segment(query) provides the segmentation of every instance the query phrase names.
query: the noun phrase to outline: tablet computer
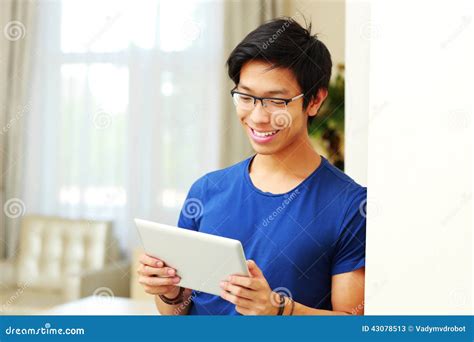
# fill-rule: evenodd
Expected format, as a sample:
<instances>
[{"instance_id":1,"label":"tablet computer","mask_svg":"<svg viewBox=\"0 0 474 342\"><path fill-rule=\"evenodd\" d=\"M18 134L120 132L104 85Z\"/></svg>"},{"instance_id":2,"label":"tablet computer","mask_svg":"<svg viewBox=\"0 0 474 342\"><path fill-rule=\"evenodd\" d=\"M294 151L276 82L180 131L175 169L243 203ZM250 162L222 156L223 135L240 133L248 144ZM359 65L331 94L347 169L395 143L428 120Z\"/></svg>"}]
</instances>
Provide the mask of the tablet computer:
<instances>
[{"instance_id":1,"label":"tablet computer","mask_svg":"<svg viewBox=\"0 0 474 342\"><path fill-rule=\"evenodd\" d=\"M191 289L216 295L221 294L220 282L233 274L249 276L243 249L240 241L223 237L139 219L134 219L146 253L162 260L169 266L177 270L177 274L181 279L179 285Z\"/></svg>"}]
</instances>

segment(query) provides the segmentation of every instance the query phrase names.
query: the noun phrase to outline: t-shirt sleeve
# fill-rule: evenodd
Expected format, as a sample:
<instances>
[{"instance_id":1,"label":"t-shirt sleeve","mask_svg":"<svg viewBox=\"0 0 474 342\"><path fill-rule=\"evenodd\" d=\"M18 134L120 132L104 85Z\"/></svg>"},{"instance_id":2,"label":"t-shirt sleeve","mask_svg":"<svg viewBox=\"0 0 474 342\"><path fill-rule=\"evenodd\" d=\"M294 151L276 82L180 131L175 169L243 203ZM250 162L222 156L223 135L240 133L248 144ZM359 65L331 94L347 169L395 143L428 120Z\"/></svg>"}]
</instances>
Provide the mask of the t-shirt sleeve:
<instances>
[{"instance_id":1,"label":"t-shirt sleeve","mask_svg":"<svg viewBox=\"0 0 474 342\"><path fill-rule=\"evenodd\" d=\"M195 182L191 187L183 204L182 208L180 212L178 221L177 226L179 227L197 231L199 231L200 223L205 210L204 206L205 200L204 196L205 194L204 187L205 181L205 177L202 177Z\"/></svg>"},{"instance_id":2,"label":"t-shirt sleeve","mask_svg":"<svg viewBox=\"0 0 474 342\"><path fill-rule=\"evenodd\" d=\"M357 193L349 206L344 218L340 233L336 243L336 248L332 268L332 275L354 271L365 266L366 226L366 210L367 188L362 188Z\"/></svg>"}]
</instances>

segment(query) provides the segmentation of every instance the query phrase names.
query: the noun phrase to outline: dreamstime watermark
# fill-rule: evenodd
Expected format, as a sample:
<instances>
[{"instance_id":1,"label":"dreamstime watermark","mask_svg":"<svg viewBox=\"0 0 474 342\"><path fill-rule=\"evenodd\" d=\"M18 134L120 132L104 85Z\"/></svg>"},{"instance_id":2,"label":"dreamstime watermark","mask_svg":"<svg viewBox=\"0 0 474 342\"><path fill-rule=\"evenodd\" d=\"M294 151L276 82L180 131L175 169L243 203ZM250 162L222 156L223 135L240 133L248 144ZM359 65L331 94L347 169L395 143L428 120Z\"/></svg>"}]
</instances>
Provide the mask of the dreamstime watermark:
<instances>
[{"instance_id":1,"label":"dreamstime watermark","mask_svg":"<svg viewBox=\"0 0 474 342\"><path fill-rule=\"evenodd\" d=\"M201 292L199 291L193 291L192 294L177 307L174 309L173 314L176 315L180 315L192 302L198 295Z\"/></svg>"},{"instance_id":2,"label":"dreamstime watermark","mask_svg":"<svg viewBox=\"0 0 474 342\"><path fill-rule=\"evenodd\" d=\"M365 309L365 304L367 300L372 298L386 285L387 281L385 278L382 281L378 280L374 282L373 283L371 287L370 295L367 297L360 303L353 308L352 307L351 314L354 315L363 314Z\"/></svg>"},{"instance_id":3,"label":"dreamstime watermark","mask_svg":"<svg viewBox=\"0 0 474 342\"><path fill-rule=\"evenodd\" d=\"M456 39L467 27L471 22L472 21L472 17L468 16L464 16L461 18L461 22L460 24L445 40L441 42L440 47L444 49L445 48L452 42L456 40Z\"/></svg>"},{"instance_id":4,"label":"dreamstime watermark","mask_svg":"<svg viewBox=\"0 0 474 342\"><path fill-rule=\"evenodd\" d=\"M270 223L272 221L280 214L284 211L287 206L300 194L300 189L296 189L290 193L285 195L285 198L277 208L267 217L263 220L262 225L266 228Z\"/></svg>"},{"instance_id":5,"label":"dreamstime watermark","mask_svg":"<svg viewBox=\"0 0 474 342\"><path fill-rule=\"evenodd\" d=\"M25 204L21 199L17 198L11 198L5 202L3 209L6 216L12 219L15 219L20 217L24 215L26 211L26 208Z\"/></svg>"},{"instance_id":6,"label":"dreamstime watermark","mask_svg":"<svg viewBox=\"0 0 474 342\"><path fill-rule=\"evenodd\" d=\"M24 114L30 109L30 105L28 104L19 109L16 114L12 117L8 121L2 128L0 132L1 135L3 135L7 133L22 117L23 119Z\"/></svg>"},{"instance_id":7,"label":"dreamstime watermark","mask_svg":"<svg viewBox=\"0 0 474 342\"><path fill-rule=\"evenodd\" d=\"M278 30L269 38L262 44L261 48L264 50L265 50L279 38L294 21L294 19L292 18L287 19Z\"/></svg>"},{"instance_id":8,"label":"dreamstime watermark","mask_svg":"<svg viewBox=\"0 0 474 342\"><path fill-rule=\"evenodd\" d=\"M284 287L278 287L274 289L273 290L270 296L270 302L272 306L279 307L285 306L285 301L281 302L280 301L280 296L287 297L291 300L293 299L292 293L291 292L288 288Z\"/></svg>"},{"instance_id":9,"label":"dreamstime watermark","mask_svg":"<svg viewBox=\"0 0 474 342\"><path fill-rule=\"evenodd\" d=\"M192 19L187 19L182 22L180 31L180 35L182 40L188 43L191 43L195 41L200 37L201 33L201 26L199 23Z\"/></svg>"},{"instance_id":10,"label":"dreamstime watermark","mask_svg":"<svg viewBox=\"0 0 474 342\"><path fill-rule=\"evenodd\" d=\"M113 299L114 298L114 294L112 290L110 288L106 287L100 287L96 289L95 289L92 296L100 301L109 301Z\"/></svg>"},{"instance_id":11,"label":"dreamstime watermark","mask_svg":"<svg viewBox=\"0 0 474 342\"><path fill-rule=\"evenodd\" d=\"M274 34L263 43L261 47L264 51L268 48L285 32L287 28L289 28L291 24L298 20L297 19L297 18L302 19L306 21L302 12L298 11L294 16L288 17L286 19L282 25L276 30Z\"/></svg>"},{"instance_id":12,"label":"dreamstime watermark","mask_svg":"<svg viewBox=\"0 0 474 342\"><path fill-rule=\"evenodd\" d=\"M371 218L373 218L377 216L380 210L378 203L374 198L365 198L359 205L359 211L361 215L365 218L367 218L368 209L367 208L369 205L370 209L370 214Z\"/></svg>"},{"instance_id":13,"label":"dreamstime watermark","mask_svg":"<svg viewBox=\"0 0 474 342\"><path fill-rule=\"evenodd\" d=\"M7 312L8 307L9 307L22 295L24 291L28 286L28 284L27 283L23 283L22 285L18 287L14 294L10 296L6 302L1 305L0 309L0 313Z\"/></svg>"},{"instance_id":14,"label":"dreamstime watermark","mask_svg":"<svg viewBox=\"0 0 474 342\"><path fill-rule=\"evenodd\" d=\"M389 106L389 102L385 100L383 103L379 104L373 105L369 113L369 117L367 122L354 121L354 124L350 127L355 126L355 127L345 134L349 134L354 137L360 134L367 134L367 131L369 127L382 112ZM347 119L351 120L351 118Z\"/></svg>"},{"instance_id":15,"label":"dreamstime watermark","mask_svg":"<svg viewBox=\"0 0 474 342\"><path fill-rule=\"evenodd\" d=\"M365 300L363 300L360 304L356 305L353 309L352 307L351 313L352 315L356 315L360 314L364 312L365 304Z\"/></svg>"},{"instance_id":16,"label":"dreamstime watermark","mask_svg":"<svg viewBox=\"0 0 474 342\"><path fill-rule=\"evenodd\" d=\"M10 326L5 329L5 334L8 335L85 335L85 328L53 328L49 322L44 324L44 327L34 328L17 328Z\"/></svg>"},{"instance_id":17,"label":"dreamstime watermark","mask_svg":"<svg viewBox=\"0 0 474 342\"><path fill-rule=\"evenodd\" d=\"M90 49L93 44L98 41L98 39L104 35L114 24L122 15L122 13L117 11L114 15L106 17L106 21L102 28L93 36L91 37L85 45L85 49Z\"/></svg>"},{"instance_id":18,"label":"dreamstime watermark","mask_svg":"<svg viewBox=\"0 0 474 342\"><path fill-rule=\"evenodd\" d=\"M471 113L466 109L459 108L450 111L447 118L448 120L448 127L453 130L460 130L467 129L471 126L472 117ZM445 117L443 115L442 119L443 121Z\"/></svg>"},{"instance_id":19,"label":"dreamstime watermark","mask_svg":"<svg viewBox=\"0 0 474 342\"><path fill-rule=\"evenodd\" d=\"M7 40L12 41L16 41L21 39L25 37L26 33L26 29L23 23L19 21L15 20L16 21L11 21L6 24L3 31L5 36Z\"/></svg>"},{"instance_id":20,"label":"dreamstime watermark","mask_svg":"<svg viewBox=\"0 0 474 342\"><path fill-rule=\"evenodd\" d=\"M454 306L458 307L462 307L466 306L467 303L468 305L469 297L466 291L462 289L453 289L450 293L449 297L450 301Z\"/></svg>"},{"instance_id":21,"label":"dreamstime watermark","mask_svg":"<svg viewBox=\"0 0 474 342\"><path fill-rule=\"evenodd\" d=\"M101 130L107 129L107 128L111 126L112 122L112 116L108 113L105 112L101 110L94 115L93 122L95 128Z\"/></svg>"},{"instance_id":22,"label":"dreamstime watermark","mask_svg":"<svg viewBox=\"0 0 474 342\"><path fill-rule=\"evenodd\" d=\"M360 26L360 35L363 39L370 40L377 39L379 35L379 29L377 25L375 25L370 21L369 21Z\"/></svg>"},{"instance_id":23,"label":"dreamstime watermark","mask_svg":"<svg viewBox=\"0 0 474 342\"><path fill-rule=\"evenodd\" d=\"M198 219L203 213L204 208L203 204L199 199L195 198L190 198L185 201L182 212L185 217L191 219Z\"/></svg>"},{"instance_id":24,"label":"dreamstime watermark","mask_svg":"<svg viewBox=\"0 0 474 342\"><path fill-rule=\"evenodd\" d=\"M446 226L454 217L458 215L458 214L467 204L471 202L472 198L472 193L463 193L460 200L455 207L450 210L448 214L444 216L444 217L441 221L441 226Z\"/></svg>"},{"instance_id":25,"label":"dreamstime watermark","mask_svg":"<svg viewBox=\"0 0 474 342\"><path fill-rule=\"evenodd\" d=\"M285 110L281 110L275 112L271 114L271 125L274 129L279 130L284 129L291 126L292 122L292 118L289 112Z\"/></svg>"},{"instance_id":26,"label":"dreamstime watermark","mask_svg":"<svg viewBox=\"0 0 474 342\"><path fill-rule=\"evenodd\" d=\"M361 215L365 218L367 217L367 199L365 199L360 203L359 207L359 211Z\"/></svg>"}]
</instances>

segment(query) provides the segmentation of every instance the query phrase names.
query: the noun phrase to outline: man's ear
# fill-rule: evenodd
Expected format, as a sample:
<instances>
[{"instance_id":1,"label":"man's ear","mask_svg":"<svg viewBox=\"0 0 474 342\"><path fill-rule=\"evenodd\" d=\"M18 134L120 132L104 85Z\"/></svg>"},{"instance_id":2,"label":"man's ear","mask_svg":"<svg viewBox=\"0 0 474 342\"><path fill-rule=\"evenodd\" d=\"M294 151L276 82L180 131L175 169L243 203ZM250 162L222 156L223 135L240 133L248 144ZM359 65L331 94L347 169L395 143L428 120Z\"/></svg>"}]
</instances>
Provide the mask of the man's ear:
<instances>
[{"instance_id":1,"label":"man's ear","mask_svg":"<svg viewBox=\"0 0 474 342\"><path fill-rule=\"evenodd\" d=\"M316 116L322 104L326 98L328 94L328 90L324 88L320 88L322 89L319 89L317 94L311 99L308 105L307 110L308 116Z\"/></svg>"}]
</instances>

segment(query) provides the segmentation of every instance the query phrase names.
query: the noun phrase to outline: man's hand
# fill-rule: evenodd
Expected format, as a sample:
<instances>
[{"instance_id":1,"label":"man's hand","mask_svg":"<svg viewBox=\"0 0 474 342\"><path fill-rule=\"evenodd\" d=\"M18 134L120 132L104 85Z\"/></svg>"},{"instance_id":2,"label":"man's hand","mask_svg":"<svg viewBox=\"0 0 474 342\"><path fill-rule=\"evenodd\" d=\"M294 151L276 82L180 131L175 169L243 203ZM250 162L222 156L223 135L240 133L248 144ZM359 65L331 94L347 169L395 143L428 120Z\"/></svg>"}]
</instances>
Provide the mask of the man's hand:
<instances>
[{"instance_id":1,"label":"man's hand","mask_svg":"<svg viewBox=\"0 0 474 342\"><path fill-rule=\"evenodd\" d=\"M262 272L253 260L248 260L247 263L251 277L235 275L229 276L228 280L220 283L222 288L221 297L226 300L236 305L236 311L243 315L275 315L278 313L279 295L273 292L265 278Z\"/></svg>"},{"instance_id":2,"label":"man's hand","mask_svg":"<svg viewBox=\"0 0 474 342\"><path fill-rule=\"evenodd\" d=\"M165 295L171 298L175 297L179 292L179 284L180 278L177 274L176 270L170 267L167 267L164 261L150 256L146 254L141 254L139 261L140 264L137 272L139 276L138 281L143 287L146 292L153 295Z\"/></svg>"},{"instance_id":3,"label":"man's hand","mask_svg":"<svg viewBox=\"0 0 474 342\"><path fill-rule=\"evenodd\" d=\"M247 263L250 273L250 277L233 275L229 277L229 280L221 283L222 292L220 293L222 298L236 305L236 311L244 315L277 315L279 307L279 295L272 291L262 272L253 260L248 260ZM365 266L357 270L333 276L332 281L331 299L333 310L326 310L309 307L294 301L292 315L340 315L363 314Z\"/></svg>"}]
</instances>

